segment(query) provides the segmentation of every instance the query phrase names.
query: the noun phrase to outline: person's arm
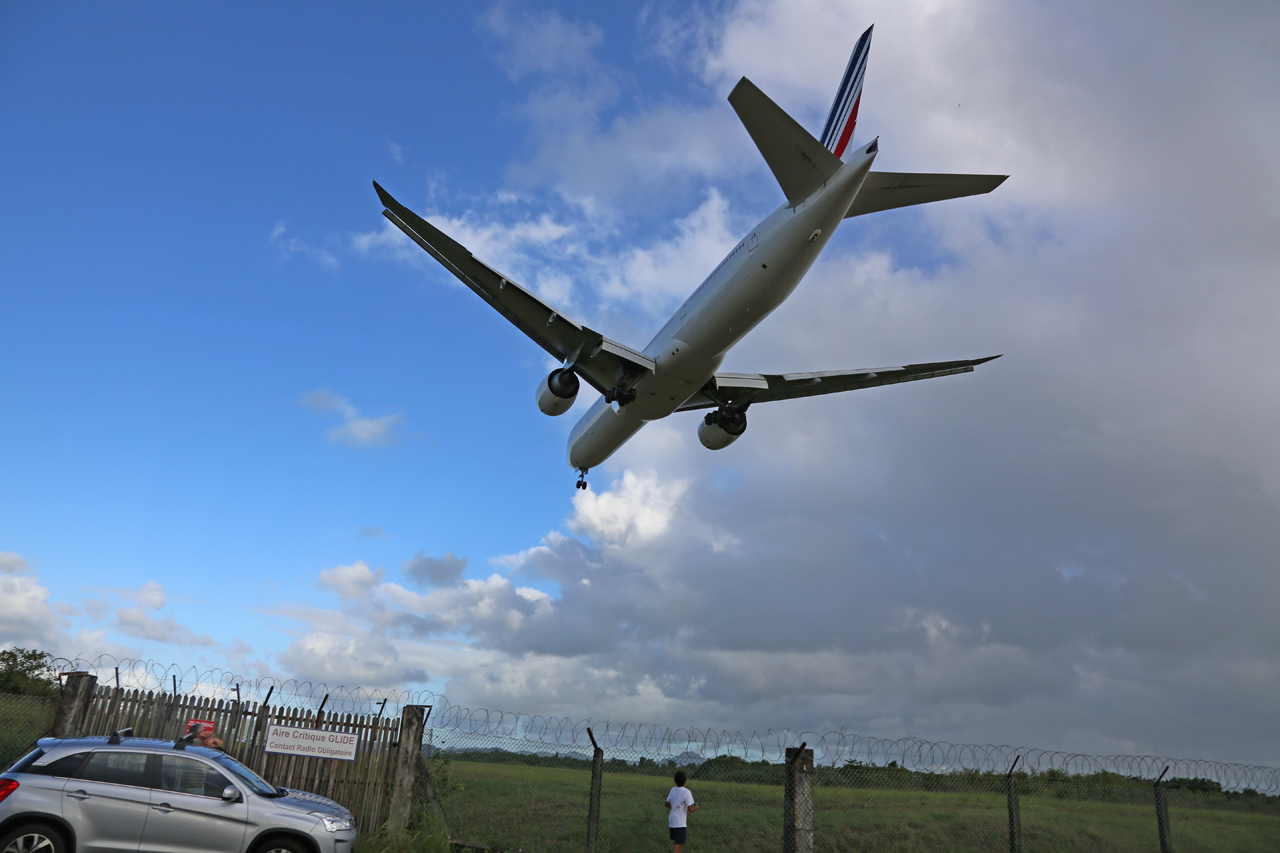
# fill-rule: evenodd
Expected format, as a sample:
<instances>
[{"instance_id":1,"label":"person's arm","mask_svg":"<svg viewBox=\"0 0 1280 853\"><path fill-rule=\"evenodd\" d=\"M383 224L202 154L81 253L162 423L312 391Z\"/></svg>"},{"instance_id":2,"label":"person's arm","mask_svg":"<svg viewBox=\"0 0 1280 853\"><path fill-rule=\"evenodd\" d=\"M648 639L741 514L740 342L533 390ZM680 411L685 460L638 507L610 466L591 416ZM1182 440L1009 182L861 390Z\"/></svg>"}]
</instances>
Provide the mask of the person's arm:
<instances>
[{"instance_id":1,"label":"person's arm","mask_svg":"<svg viewBox=\"0 0 1280 853\"><path fill-rule=\"evenodd\" d=\"M695 803L688 807L688 812L690 813L698 811L700 809L700 805Z\"/></svg>"}]
</instances>

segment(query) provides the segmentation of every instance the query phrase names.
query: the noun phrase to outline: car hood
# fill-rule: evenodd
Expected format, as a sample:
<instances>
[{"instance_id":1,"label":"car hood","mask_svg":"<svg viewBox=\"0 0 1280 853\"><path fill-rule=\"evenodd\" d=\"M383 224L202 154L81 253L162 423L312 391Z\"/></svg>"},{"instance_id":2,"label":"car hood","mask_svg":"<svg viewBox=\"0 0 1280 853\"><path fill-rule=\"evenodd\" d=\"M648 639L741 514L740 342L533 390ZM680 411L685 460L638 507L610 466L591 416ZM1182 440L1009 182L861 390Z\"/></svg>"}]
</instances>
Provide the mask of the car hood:
<instances>
[{"instance_id":1,"label":"car hood","mask_svg":"<svg viewBox=\"0 0 1280 853\"><path fill-rule=\"evenodd\" d=\"M286 796L272 800L275 804L281 807L305 813L322 812L329 813L336 817L350 819L352 816L349 810L332 800L312 793L294 789L285 788Z\"/></svg>"}]
</instances>

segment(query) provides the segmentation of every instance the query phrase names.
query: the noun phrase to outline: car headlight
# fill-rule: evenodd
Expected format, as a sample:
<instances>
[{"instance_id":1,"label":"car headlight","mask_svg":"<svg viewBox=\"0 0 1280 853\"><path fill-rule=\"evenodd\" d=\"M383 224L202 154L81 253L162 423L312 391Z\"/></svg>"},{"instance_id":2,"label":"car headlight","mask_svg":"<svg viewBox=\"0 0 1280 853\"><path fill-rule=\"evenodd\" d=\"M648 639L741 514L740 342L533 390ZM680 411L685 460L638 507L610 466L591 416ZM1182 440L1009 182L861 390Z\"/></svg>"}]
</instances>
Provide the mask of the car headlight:
<instances>
[{"instance_id":1,"label":"car headlight","mask_svg":"<svg viewBox=\"0 0 1280 853\"><path fill-rule=\"evenodd\" d=\"M332 832L345 831L354 829L354 823L352 819L336 817L326 813L316 812L310 813L319 818L327 831Z\"/></svg>"}]
</instances>

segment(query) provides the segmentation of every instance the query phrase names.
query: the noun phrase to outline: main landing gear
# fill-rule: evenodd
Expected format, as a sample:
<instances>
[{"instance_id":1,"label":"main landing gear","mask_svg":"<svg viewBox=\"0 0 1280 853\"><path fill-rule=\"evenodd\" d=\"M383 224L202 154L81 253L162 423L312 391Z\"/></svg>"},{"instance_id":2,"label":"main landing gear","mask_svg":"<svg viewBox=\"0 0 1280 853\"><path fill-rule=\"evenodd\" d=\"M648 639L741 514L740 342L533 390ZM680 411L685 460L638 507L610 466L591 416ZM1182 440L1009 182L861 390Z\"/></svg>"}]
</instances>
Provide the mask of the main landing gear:
<instances>
[{"instance_id":1,"label":"main landing gear","mask_svg":"<svg viewBox=\"0 0 1280 853\"><path fill-rule=\"evenodd\" d=\"M637 393L635 389L627 389L621 383L619 385L611 389L606 390L603 395L606 403L611 404L617 402L620 406L624 406L632 402L636 399Z\"/></svg>"},{"instance_id":2,"label":"main landing gear","mask_svg":"<svg viewBox=\"0 0 1280 853\"><path fill-rule=\"evenodd\" d=\"M588 487L586 480L587 469L579 469L579 477L575 487L584 490Z\"/></svg>"}]
</instances>

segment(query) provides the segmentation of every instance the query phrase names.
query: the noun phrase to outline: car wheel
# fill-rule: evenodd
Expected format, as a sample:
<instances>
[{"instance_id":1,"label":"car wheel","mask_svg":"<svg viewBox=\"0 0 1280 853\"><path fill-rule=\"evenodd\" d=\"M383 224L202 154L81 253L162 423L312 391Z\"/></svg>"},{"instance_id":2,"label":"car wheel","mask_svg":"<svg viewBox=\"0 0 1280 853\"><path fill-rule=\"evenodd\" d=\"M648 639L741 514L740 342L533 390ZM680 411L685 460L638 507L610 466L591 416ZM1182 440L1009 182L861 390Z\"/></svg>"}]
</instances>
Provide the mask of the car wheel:
<instances>
[{"instance_id":1,"label":"car wheel","mask_svg":"<svg viewBox=\"0 0 1280 853\"><path fill-rule=\"evenodd\" d=\"M307 847L302 843L295 839L284 837L269 839L269 840L261 844L255 849L255 853L310 853ZM7 853L7 851L0 851L0 853Z\"/></svg>"},{"instance_id":2,"label":"car wheel","mask_svg":"<svg viewBox=\"0 0 1280 853\"><path fill-rule=\"evenodd\" d=\"M67 846L61 833L51 827L41 824L26 824L15 828L4 834L0 841L0 853L66 853Z\"/></svg>"}]
</instances>

